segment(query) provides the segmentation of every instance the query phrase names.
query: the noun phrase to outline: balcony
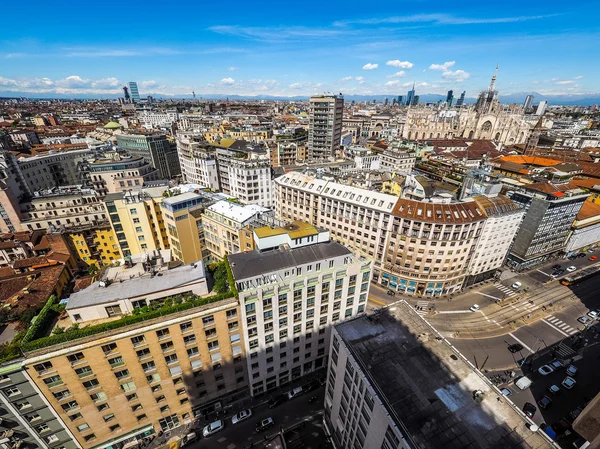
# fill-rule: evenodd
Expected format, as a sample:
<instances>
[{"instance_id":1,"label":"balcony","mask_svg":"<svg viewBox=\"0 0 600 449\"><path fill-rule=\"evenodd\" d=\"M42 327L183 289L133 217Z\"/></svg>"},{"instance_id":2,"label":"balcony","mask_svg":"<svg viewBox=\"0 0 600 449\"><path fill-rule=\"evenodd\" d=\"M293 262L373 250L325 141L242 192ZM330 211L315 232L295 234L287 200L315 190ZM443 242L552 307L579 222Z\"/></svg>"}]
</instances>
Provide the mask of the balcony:
<instances>
[{"instance_id":1,"label":"balcony","mask_svg":"<svg viewBox=\"0 0 600 449\"><path fill-rule=\"evenodd\" d=\"M49 388L53 388L62 385L64 385L64 382L61 380L56 380L56 381L46 384L48 387Z\"/></svg>"}]
</instances>

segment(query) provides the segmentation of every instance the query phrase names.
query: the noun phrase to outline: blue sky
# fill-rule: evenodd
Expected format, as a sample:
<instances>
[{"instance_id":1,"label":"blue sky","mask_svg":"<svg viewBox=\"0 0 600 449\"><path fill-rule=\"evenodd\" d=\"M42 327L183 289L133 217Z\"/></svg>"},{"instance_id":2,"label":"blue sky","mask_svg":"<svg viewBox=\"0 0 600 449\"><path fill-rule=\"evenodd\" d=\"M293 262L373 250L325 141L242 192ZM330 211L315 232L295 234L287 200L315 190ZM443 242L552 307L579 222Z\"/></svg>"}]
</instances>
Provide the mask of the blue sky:
<instances>
[{"instance_id":1,"label":"blue sky","mask_svg":"<svg viewBox=\"0 0 600 449\"><path fill-rule=\"evenodd\" d=\"M500 67L497 88L505 94L535 91L547 95L600 93L600 1L506 1L500 2L466 1L444 2L426 0L363 2L354 1L254 2L231 0L226 3L201 1L100 3L32 0L24 2L10 2L1 7L5 19L0 30L0 92L62 93L69 94L117 93L126 81L137 81L142 95L150 93L176 94L196 93L303 95L328 91L350 94L405 94L409 85L416 81L418 93L445 93L449 88L473 96L488 85L497 63Z\"/></svg>"}]
</instances>

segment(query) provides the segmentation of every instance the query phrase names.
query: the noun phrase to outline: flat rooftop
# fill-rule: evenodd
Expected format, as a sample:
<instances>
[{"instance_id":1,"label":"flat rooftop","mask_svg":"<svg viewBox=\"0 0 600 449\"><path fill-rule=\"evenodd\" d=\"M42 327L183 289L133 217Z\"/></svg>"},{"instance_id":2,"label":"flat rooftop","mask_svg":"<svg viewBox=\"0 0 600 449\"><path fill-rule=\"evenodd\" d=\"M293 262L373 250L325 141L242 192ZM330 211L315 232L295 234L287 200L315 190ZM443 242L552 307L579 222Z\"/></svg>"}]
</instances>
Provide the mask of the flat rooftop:
<instances>
[{"instance_id":1,"label":"flat rooftop","mask_svg":"<svg viewBox=\"0 0 600 449\"><path fill-rule=\"evenodd\" d=\"M228 259L233 273L234 279L238 281L251 278L283 269L289 267L293 267L345 255L352 255L351 251L337 242L328 242L318 243L293 249L283 248L279 248L262 252L257 250L228 255Z\"/></svg>"},{"instance_id":2,"label":"flat rooftop","mask_svg":"<svg viewBox=\"0 0 600 449\"><path fill-rule=\"evenodd\" d=\"M506 397L499 401L497 392L444 340L404 301L399 301L373 315L363 316L337 325L336 329L369 379L371 384L399 429L408 433L418 448L462 449L467 448L550 448L554 446L543 436L528 429L526 419L508 404ZM480 389L484 394L481 402L473 400L473 393Z\"/></svg>"},{"instance_id":3,"label":"flat rooftop","mask_svg":"<svg viewBox=\"0 0 600 449\"><path fill-rule=\"evenodd\" d=\"M225 217L233 220L239 223L243 223L258 214L271 211L269 209L261 206L252 204L244 205L240 205L227 200L222 200L208 207L207 209Z\"/></svg>"},{"instance_id":4,"label":"flat rooftop","mask_svg":"<svg viewBox=\"0 0 600 449\"><path fill-rule=\"evenodd\" d=\"M293 222L283 227L275 227L265 226L254 229L255 234L260 238L263 238L280 235L287 234L293 239L319 234L319 230L314 226L312 224L300 221L293 221Z\"/></svg>"},{"instance_id":5,"label":"flat rooftop","mask_svg":"<svg viewBox=\"0 0 600 449\"><path fill-rule=\"evenodd\" d=\"M71 295L68 300L66 308L67 310L109 303L123 299L134 298L152 293L174 289L206 278L203 261L199 261L194 263L167 270L160 270L153 276L148 272L144 270L141 264L137 264L123 273L135 276L130 279L124 278L122 273L115 278L115 282L109 283L106 287L101 287L101 281L95 282L87 288Z\"/></svg>"}]
</instances>

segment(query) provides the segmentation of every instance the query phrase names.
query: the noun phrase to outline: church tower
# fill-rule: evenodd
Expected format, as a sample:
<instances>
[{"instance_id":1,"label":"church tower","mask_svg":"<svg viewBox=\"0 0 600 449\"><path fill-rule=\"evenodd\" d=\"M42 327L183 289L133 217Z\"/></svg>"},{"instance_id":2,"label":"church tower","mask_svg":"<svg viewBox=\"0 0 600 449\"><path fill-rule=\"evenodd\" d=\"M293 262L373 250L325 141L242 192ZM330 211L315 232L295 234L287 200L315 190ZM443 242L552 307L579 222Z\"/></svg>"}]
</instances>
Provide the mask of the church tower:
<instances>
[{"instance_id":1,"label":"church tower","mask_svg":"<svg viewBox=\"0 0 600 449\"><path fill-rule=\"evenodd\" d=\"M498 91L495 90L495 84L499 67L498 64L491 80L490 85L487 91L482 91L479 96L477 102L475 106L475 110L480 114L486 114L491 113L497 111L498 107Z\"/></svg>"}]
</instances>

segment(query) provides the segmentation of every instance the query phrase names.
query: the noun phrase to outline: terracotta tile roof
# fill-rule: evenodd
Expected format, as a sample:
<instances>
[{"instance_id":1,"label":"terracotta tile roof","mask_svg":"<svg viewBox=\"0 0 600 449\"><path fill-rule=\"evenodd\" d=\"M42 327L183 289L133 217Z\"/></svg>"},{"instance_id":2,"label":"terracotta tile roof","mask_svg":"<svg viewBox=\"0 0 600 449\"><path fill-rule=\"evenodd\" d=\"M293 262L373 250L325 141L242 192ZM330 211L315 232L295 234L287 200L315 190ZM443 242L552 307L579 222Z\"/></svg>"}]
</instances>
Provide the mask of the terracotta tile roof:
<instances>
[{"instance_id":1,"label":"terracotta tile roof","mask_svg":"<svg viewBox=\"0 0 600 449\"><path fill-rule=\"evenodd\" d=\"M48 263L48 258L45 256L40 256L36 257L33 257L17 260L13 263L13 268L16 269L28 268L37 265L44 264Z\"/></svg>"},{"instance_id":2,"label":"terracotta tile roof","mask_svg":"<svg viewBox=\"0 0 600 449\"><path fill-rule=\"evenodd\" d=\"M0 241L0 249L7 249L14 248L16 247L16 243L13 241Z\"/></svg>"},{"instance_id":3,"label":"terracotta tile roof","mask_svg":"<svg viewBox=\"0 0 600 449\"><path fill-rule=\"evenodd\" d=\"M15 274L13 269L10 267L4 267L0 268L0 279L6 277L11 276Z\"/></svg>"},{"instance_id":4,"label":"terracotta tile roof","mask_svg":"<svg viewBox=\"0 0 600 449\"><path fill-rule=\"evenodd\" d=\"M600 186L600 180L592 178L589 178L585 179L573 179L568 183L571 185L575 187L585 188L588 189L592 189L596 186Z\"/></svg>"},{"instance_id":5,"label":"terracotta tile roof","mask_svg":"<svg viewBox=\"0 0 600 449\"><path fill-rule=\"evenodd\" d=\"M577 164L578 165L583 169L583 175L592 177L596 178L600 178L600 163L598 163L578 161Z\"/></svg>"},{"instance_id":6,"label":"terracotta tile roof","mask_svg":"<svg viewBox=\"0 0 600 449\"><path fill-rule=\"evenodd\" d=\"M392 210L392 214L399 217L426 222L439 223L466 223L480 221L486 218L485 211L475 202L469 202L445 204L427 203L406 199L400 198Z\"/></svg>"},{"instance_id":7,"label":"terracotta tile roof","mask_svg":"<svg viewBox=\"0 0 600 449\"><path fill-rule=\"evenodd\" d=\"M496 160L500 162L513 162L524 165L545 166L554 166L563 163L563 161L544 157L536 156L510 155L498 157Z\"/></svg>"},{"instance_id":8,"label":"terracotta tile roof","mask_svg":"<svg viewBox=\"0 0 600 449\"><path fill-rule=\"evenodd\" d=\"M83 290L91 285L94 279L90 276L86 276L78 279L76 279L73 289L73 293Z\"/></svg>"},{"instance_id":9,"label":"terracotta tile roof","mask_svg":"<svg viewBox=\"0 0 600 449\"><path fill-rule=\"evenodd\" d=\"M598 215L600 219L600 204L596 203L592 203L591 201L585 201L580 210L577 216L577 220L579 221L591 218Z\"/></svg>"}]
</instances>

